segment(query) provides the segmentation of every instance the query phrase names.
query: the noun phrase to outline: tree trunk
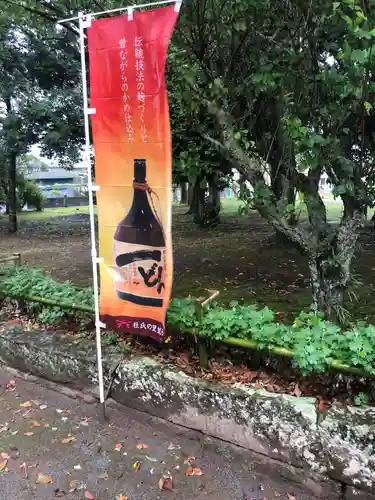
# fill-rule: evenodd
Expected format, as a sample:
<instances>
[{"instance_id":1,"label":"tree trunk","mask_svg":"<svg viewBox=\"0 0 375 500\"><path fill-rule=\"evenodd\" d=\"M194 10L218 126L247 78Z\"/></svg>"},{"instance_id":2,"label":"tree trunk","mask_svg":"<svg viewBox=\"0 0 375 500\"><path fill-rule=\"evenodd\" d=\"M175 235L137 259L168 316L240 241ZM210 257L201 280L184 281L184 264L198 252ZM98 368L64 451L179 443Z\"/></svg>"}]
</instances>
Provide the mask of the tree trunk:
<instances>
[{"instance_id":1,"label":"tree trunk","mask_svg":"<svg viewBox=\"0 0 375 500\"><path fill-rule=\"evenodd\" d=\"M313 259L309 261L309 267L311 280L314 308L318 311L324 314L325 319L338 320L338 310L343 307L344 293L350 278L350 261L343 264L332 266L327 260L323 261L318 259Z\"/></svg>"},{"instance_id":2,"label":"tree trunk","mask_svg":"<svg viewBox=\"0 0 375 500\"><path fill-rule=\"evenodd\" d=\"M186 205L188 204L188 194L187 183L185 182L181 182L180 185L181 198L180 201L181 204Z\"/></svg>"},{"instance_id":3,"label":"tree trunk","mask_svg":"<svg viewBox=\"0 0 375 500\"><path fill-rule=\"evenodd\" d=\"M196 217L202 217L204 213L205 201L205 189L201 188L199 179L193 186L192 190L191 199L190 205L188 213Z\"/></svg>"},{"instance_id":4,"label":"tree trunk","mask_svg":"<svg viewBox=\"0 0 375 500\"><path fill-rule=\"evenodd\" d=\"M210 190L210 203L212 207L212 208L221 210L220 209L221 205L220 196L220 192L217 186L217 184L215 180L211 183L209 190Z\"/></svg>"},{"instance_id":5,"label":"tree trunk","mask_svg":"<svg viewBox=\"0 0 375 500\"><path fill-rule=\"evenodd\" d=\"M18 231L17 208L17 201L16 178L16 160L17 158L15 153L11 153L9 160L8 185L8 200L9 216L9 220L8 229L10 233L14 233Z\"/></svg>"},{"instance_id":6,"label":"tree trunk","mask_svg":"<svg viewBox=\"0 0 375 500\"><path fill-rule=\"evenodd\" d=\"M334 240L334 244L332 240L329 245L329 254L316 257L310 256L309 261L309 266L313 297L313 304L316 309L324 314L325 318L341 322L342 318L344 295L350 282L351 274L351 264L359 234L359 228L363 226L364 218L363 214L358 213L356 216L340 226Z\"/></svg>"}]
</instances>

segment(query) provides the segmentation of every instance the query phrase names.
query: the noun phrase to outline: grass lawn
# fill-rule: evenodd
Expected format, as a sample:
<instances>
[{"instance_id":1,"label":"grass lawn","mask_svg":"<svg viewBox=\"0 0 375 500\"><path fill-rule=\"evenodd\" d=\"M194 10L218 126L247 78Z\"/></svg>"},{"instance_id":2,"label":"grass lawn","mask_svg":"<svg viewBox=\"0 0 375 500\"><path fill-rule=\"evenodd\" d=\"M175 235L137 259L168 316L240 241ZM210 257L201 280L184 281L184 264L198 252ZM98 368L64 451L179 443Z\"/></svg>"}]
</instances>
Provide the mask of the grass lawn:
<instances>
[{"instance_id":1,"label":"grass lawn","mask_svg":"<svg viewBox=\"0 0 375 500\"><path fill-rule=\"evenodd\" d=\"M21 220L28 220L47 219L53 217L66 216L78 213L89 213L89 206L82 206L83 207L51 208L46 209L41 212L32 211L28 212L21 212L19 216ZM331 197L324 202L326 203L328 220L332 221L336 221L340 220L342 213L342 204L340 200L336 201ZM235 198L222 198L223 213L225 216L232 215L237 215L239 209L242 204ZM300 211L300 221L307 220L307 215L305 207L303 203L299 209ZM183 210L187 210L178 205L174 205L174 210L179 213ZM372 216L373 211L371 211Z\"/></svg>"},{"instance_id":2,"label":"grass lawn","mask_svg":"<svg viewBox=\"0 0 375 500\"><path fill-rule=\"evenodd\" d=\"M20 220L28 220L47 219L53 217L66 216L78 213L89 213L89 206L83 206L81 207L51 208L44 209L44 210L40 212L35 211L23 212L19 213Z\"/></svg>"}]
</instances>

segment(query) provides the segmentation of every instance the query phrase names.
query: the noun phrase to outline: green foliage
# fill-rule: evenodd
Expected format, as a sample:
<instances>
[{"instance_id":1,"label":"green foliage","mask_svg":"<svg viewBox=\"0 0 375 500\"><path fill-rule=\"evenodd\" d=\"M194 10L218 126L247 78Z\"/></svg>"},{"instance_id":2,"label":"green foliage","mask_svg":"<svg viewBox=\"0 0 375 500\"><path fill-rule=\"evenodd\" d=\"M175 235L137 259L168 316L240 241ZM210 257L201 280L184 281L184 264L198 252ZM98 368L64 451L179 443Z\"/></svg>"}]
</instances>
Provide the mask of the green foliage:
<instances>
[{"instance_id":1,"label":"green foliage","mask_svg":"<svg viewBox=\"0 0 375 500\"><path fill-rule=\"evenodd\" d=\"M353 324L348 330L342 331L337 325L325 320L320 314L301 312L292 325L287 325L276 321L274 312L267 307L260 308L256 305L243 305L233 302L228 308L218 304L214 304L204 310L198 309L196 299L172 299L167 314L167 323L170 328L176 328L182 331L192 331L201 338L216 341L222 341L230 337L253 341L262 349L287 349L293 352L293 364L304 374L327 371L334 360L350 366L357 367L370 374L375 374L375 350L373 340L375 336L375 325ZM8 266L0 270L0 296L26 297L32 295L56 302L61 302L94 308L94 296L91 288L79 289L73 286L68 282L58 283L39 269ZM67 311L55 306L42 306L39 316L39 321L51 324L60 321ZM111 334L106 337L106 344L114 344L116 336Z\"/></svg>"},{"instance_id":2,"label":"green foliage","mask_svg":"<svg viewBox=\"0 0 375 500\"><path fill-rule=\"evenodd\" d=\"M79 289L68 282L63 283L59 283L54 280L41 269L11 266L0 270L0 296L10 296L20 298L32 295L48 299L57 303L61 302L90 307L94 307L94 300L92 288ZM42 306L37 318L44 323L53 323L59 320L66 315L67 311L58 307Z\"/></svg>"},{"instance_id":3,"label":"green foliage","mask_svg":"<svg viewBox=\"0 0 375 500\"><path fill-rule=\"evenodd\" d=\"M106 345L115 345L117 342L117 335L115 334L111 334L106 336L105 341Z\"/></svg>"},{"instance_id":4,"label":"green foliage","mask_svg":"<svg viewBox=\"0 0 375 500\"><path fill-rule=\"evenodd\" d=\"M368 393L364 392L360 392L356 397L355 395L354 401L355 405L359 407L368 405L369 401L369 397Z\"/></svg>"},{"instance_id":5,"label":"green foliage","mask_svg":"<svg viewBox=\"0 0 375 500\"><path fill-rule=\"evenodd\" d=\"M43 207L43 202L44 198L41 190L34 180L26 180L21 184L17 185L19 204L20 208L23 208L26 204L29 208L33 208L38 211L42 211Z\"/></svg>"}]
</instances>

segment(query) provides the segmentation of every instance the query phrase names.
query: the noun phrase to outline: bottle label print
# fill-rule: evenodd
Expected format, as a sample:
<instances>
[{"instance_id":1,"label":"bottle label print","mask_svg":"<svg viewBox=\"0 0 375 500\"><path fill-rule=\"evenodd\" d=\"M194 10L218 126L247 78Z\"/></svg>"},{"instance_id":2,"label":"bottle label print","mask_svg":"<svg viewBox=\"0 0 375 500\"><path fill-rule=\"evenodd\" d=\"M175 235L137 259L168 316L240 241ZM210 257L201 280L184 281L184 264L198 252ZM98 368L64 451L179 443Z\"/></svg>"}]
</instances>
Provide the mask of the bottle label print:
<instances>
[{"instance_id":1,"label":"bottle label print","mask_svg":"<svg viewBox=\"0 0 375 500\"><path fill-rule=\"evenodd\" d=\"M114 283L117 296L121 299L138 305L154 307L162 307L165 291L164 274L165 276L165 247L155 248L140 245L123 243L115 240L113 252L114 266Z\"/></svg>"},{"instance_id":2,"label":"bottle label print","mask_svg":"<svg viewBox=\"0 0 375 500\"><path fill-rule=\"evenodd\" d=\"M178 13L173 4L149 10L135 10L131 19L126 14L108 18L93 19L86 31L89 51L90 73L90 106L97 111L90 116L95 154L95 183L99 188L96 193L98 215L100 290L100 319L106 329L147 336L162 341L166 333L166 315L172 291L173 277L173 260L171 230L172 208L172 146L165 74L167 51Z\"/></svg>"}]
</instances>

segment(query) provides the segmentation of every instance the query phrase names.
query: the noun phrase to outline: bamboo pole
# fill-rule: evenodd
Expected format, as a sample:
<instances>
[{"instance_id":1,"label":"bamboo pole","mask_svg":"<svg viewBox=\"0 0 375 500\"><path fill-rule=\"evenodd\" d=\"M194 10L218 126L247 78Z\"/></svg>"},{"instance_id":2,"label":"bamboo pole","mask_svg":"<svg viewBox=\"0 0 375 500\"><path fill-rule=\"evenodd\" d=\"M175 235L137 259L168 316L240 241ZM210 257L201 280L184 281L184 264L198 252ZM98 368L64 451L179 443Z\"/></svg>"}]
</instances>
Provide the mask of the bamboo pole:
<instances>
[{"instance_id":1,"label":"bamboo pole","mask_svg":"<svg viewBox=\"0 0 375 500\"><path fill-rule=\"evenodd\" d=\"M294 357L294 353L292 350L280 347L277 347L261 349L257 343L251 340L240 339L240 338L229 337L218 342L231 346L234 346L259 351L266 351L277 356L292 358ZM22 298L27 301L40 303L48 306L74 310L87 313L94 314L95 312L94 308L92 307L75 304L70 304L62 302L58 303L52 300L42 298L33 295L22 297ZM333 360L329 367L331 369L341 372L362 377L374 377L375 375L364 371L359 368L348 365L338 360ZM192 335L195 333L191 330L184 330L184 332ZM15 296L12 298L21 298Z\"/></svg>"},{"instance_id":2,"label":"bamboo pole","mask_svg":"<svg viewBox=\"0 0 375 500\"><path fill-rule=\"evenodd\" d=\"M19 261L20 257L20 254L15 254L15 255L4 257L0 257L0 264L7 262L10 262L15 261L13 262Z\"/></svg>"}]
</instances>

